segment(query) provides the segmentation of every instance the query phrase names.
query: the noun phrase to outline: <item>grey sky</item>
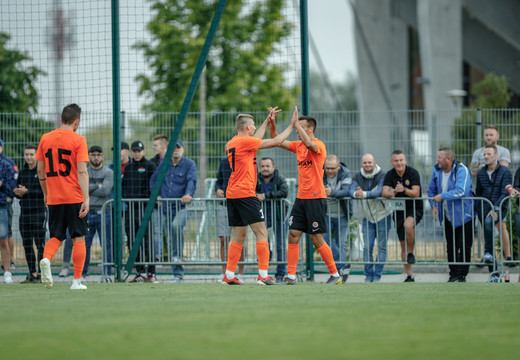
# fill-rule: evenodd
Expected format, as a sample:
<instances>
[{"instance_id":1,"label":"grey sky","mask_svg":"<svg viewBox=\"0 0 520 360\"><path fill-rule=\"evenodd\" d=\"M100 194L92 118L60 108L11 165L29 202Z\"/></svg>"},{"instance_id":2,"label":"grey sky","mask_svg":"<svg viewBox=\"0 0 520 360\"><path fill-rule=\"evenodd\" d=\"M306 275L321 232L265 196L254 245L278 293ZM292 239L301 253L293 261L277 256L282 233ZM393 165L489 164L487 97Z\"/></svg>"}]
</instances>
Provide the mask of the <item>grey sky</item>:
<instances>
[{"instance_id":1,"label":"grey sky","mask_svg":"<svg viewBox=\"0 0 520 360\"><path fill-rule=\"evenodd\" d=\"M57 109L72 101L86 104L91 115L103 119L110 117L112 98L111 29L110 0L91 0L82 2L62 0L62 7L75 31L73 49L65 52L63 63L63 98ZM52 1L38 0L1 0L0 5L0 31L9 33L13 38L8 45L27 52L34 60L34 64L43 69L48 75L38 80L37 86L41 97L39 109L40 114L55 112L55 68L53 58L53 52L49 46L51 34ZM356 73L350 9L345 0L308 0L309 29L316 43L330 78L334 81L345 80L347 72ZM148 72L142 54L130 47L139 40L150 41L150 37L143 27L149 19L149 2L141 0L120 1L121 89L122 110L138 111L146 100L137 96L137 85L133 78L139 73ZM311 69L316 69L315 59L311 56ZM98 114L92 112L104 112Z\"/></svg>"}]
</instances>

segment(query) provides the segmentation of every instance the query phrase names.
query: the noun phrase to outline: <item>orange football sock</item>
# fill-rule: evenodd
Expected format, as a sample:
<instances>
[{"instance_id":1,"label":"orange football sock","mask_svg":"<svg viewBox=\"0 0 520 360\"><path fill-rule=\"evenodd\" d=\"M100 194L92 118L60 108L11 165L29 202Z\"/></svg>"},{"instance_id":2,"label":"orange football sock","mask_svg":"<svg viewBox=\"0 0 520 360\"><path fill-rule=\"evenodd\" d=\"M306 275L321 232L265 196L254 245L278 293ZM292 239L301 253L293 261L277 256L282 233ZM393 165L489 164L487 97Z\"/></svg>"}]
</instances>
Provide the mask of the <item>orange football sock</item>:
<instances>
[{"instance_id":1,"label":"orange football sock","mask_svg":"<svg viewBox=\"0 0 520 360\"><path fill-rule=\"evenodd\" d=\"M72 255L74 271L74 279L80 279L82 275L83 270L86 257L86 250L85 241L74 241Z\"/></svg>"},{"instance_id":2,"label":"orange football sock","mask_svg":"<svg viewBox=\"0 0 520 360\"><path fill-rule=\"evenodd\" d=\"M336 265L334 261L332 252L330 248L326 242L322 246L317 249L329 270L329 274L333 274L337 273L337 270Z\"/></svg>"},{"instance_id":3,"label":"orange football sock","mask_svg":"<svg viewBox=\"0 0 520 360\"><path fill-rule=\"evenodd\" d=\"M226 270L234 273L238 264L239 261L242 253L243 245L240 244L233 241L231 241L229 246L228 253L228 258L226 268Z\"/></svg>"},{"instance_id":4,"label":"orange football sock","mask_svg":"<svg viewBox=\"0 0 520 360\"><path fill-rule=\"evenodd\" d=\"M45 245L43 254L43 258L47 258L50 262L52 259L56 252L57 252L61 245L61 241L59 239L55 238L51 238Z\"/></svg>"},{"instance_id":5,"label":"orange football sock","mask_svg":"<svg viewBox=\"0 0 520 360\"><path fill-rule=\"evenodd\" d=\"M297 264L299 257L299 244L288 244L287 257L287 262L288 274L291 275L296 275L297 265Z\"/></svg>"},{"instance_id":6,"label":"orange football sock","mask_svg":"<svg viewBox=\"0 0 520 360\"><path fill-rule=\"evenodd\" d=\"M256 244L256 249L258 260L258 264L259 270L266 270L267 272L269 265L269 259L270 255L269 250L269 246L268 242L264 241L257 241Z\"/></svg>"}]
</instances>

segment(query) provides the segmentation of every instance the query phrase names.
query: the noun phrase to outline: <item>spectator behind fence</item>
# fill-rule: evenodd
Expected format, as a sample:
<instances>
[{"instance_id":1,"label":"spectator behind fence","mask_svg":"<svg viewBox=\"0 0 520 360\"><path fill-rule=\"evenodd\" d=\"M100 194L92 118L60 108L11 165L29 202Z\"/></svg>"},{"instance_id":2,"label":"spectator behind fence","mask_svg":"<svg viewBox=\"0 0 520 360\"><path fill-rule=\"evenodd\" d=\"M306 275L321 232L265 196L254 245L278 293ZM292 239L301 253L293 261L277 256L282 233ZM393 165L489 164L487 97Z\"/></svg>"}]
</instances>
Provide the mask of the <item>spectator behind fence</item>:
<instances>
[{"instance_id":1,"label":"spectator behind fence","mask_svg":"<svg viewBox=\"0 0 520 360\"><path fill-rule=\"evenodd\" d=\"M388 235L391 225L391 220L390 211L385 207L385 203L381 200L376 198L381 196L386 173L377 165L372 154L366 154L362 156L360 172L354 178L350 187L349 196L353 198L361 199L360 202L364 215L362 226L362 231L364 240L363 257L365 273L365 282L380 282L384 267L387 255L387 241ZM376 260L379 264L373 264L373 250L376 237L378 253Z\"/></svg>"},{"instance_id":2,"label":"spectator behind fence","mask_svg":"<svg viewBox=\"0 0 520 360\"><path fill-rule=\"evenodd\" d=\"M437 163L434 167L428 189L428 197L434 198L430 200L432 219L438 217L440 224L444 224L444 231L446 238L446 246L448 262L453 263L471 262L471 249L473 241L473 226L474 210L471 190L472 184L470 172L466 166L455 159L454 150L448 147L439 148L437 156ZM460 265L449 264L449 282L465 282L469 269L469 264Z\"/></svg>"},{"instance_id":3,"label":"spectator behind fence","mask_svg":"<svg viewBox=\"0 0 520 360\"><path fill-rule=\"evenodd\" d=\"M51 262L61 243L66 237L67 227L74 242L72 255L74 266L74 277L71 288L73 290L83 290L88 288L80 282L86 253L85 242L85 235L87 231L87 214L89 210L88 175L87 171L88 153L87 143L84 137L75 132L79 128L81 109L77 104L72 104L65 107L62 112L60 128L45 134L41 137L36 156L38 161L37 170L39 180L49 212L49 222L50 240L45 244L43 258L40 262L42 281L48 289L53 286L51 269Z\"/></svg>"},{"instance_id":4,"label":"spectator behind fence","mask_svg":"<svg viewBox=\"0 0 520 360\"><path fill-rule=\"evenodd\" d=\"M12 202L15 195L11 190L7 197L8 224L8 243L10 254L10 265L11 269L15 269L14 256L14 239L12 231L12 221L13 213ZM1 138L0 141L0 158L8 162L12 166L14 173L14 179L16 183L18 177L19 171L18 167L15 162L11 159L5 156L3 151L4 149L4 144Z\"/></svg>"},{"instance_id":5,"label":"spectator behind fence","mask_svg":"<svg viewBox=\"0 0 520 360\"><path fill-rule=\"evenodd\" d=\"M121 153L120 151L121 157L121 176L123 176L124 171L127 165L131 163L133 160L130 156L130 148L127 142L122 141L121 144ZM112 162L109 166L110 170L114 171L114 162Z\"/></svg>"},{"instance_id":6,"label":"spectator behind fence","mask_svg":"<svg viewBox=\"0 0 520 360\"><path fill-rule=\"evenodd\" d=\"M12 164L7 161L5 157L0 156L0 248L4 272L4 280L6 284L11 284L13 283L11 271L11 256L8 242L9 232L9 227L8 210L9 202L8 198L13 196L13 190L16 183L14 170ZM0 147L3 147L3 142L0 138Z\"/></svg>"},{"instance_id":7,"label":"spectator behind fence","mask_svg":"<svg viewBox=\"0 0 520 360\"><path fill-rule=\"evenodd\" d=\"M484 140L487 145L493 145L497 148L498 156L498 160L502 166L508 167L511 161L510 153L508 149L499 145L498 144L499 137L499 133L496 127L492 125L487 125L484 130ZM480 169L485 165L484 152L485 147L481 147L474 152L472 158L470 166L471 174L472 178L476 176L479 169Z\"/></svg>"},{"instance_id":8,"label":"spectator behind fence","mask_svg":"<svg viewBox=\"0 0 520 360\"><path fill-rule=\"evenodd\" d=\"M352 215L352 208L349 202L346 198L352 182L351 172L345 164L340 162L336 155L328 155L325 161L325 172L323 180L327 197L327 203L328 211L326 217L327 226L330 225L329 231L323 235L325 241L330 247L332 251L334 260L337 265L339 273L342 277L342 283L346 282L350 273L351 264L347 263L347 256L349 229L349 221Z\"/></svg>"},{"instance_id":9,"label":"spectator behind fence","mask_svg":"<svg viewBox=\"0 0 520 360\"><path fill-rule=\"evenodd\" d=\"M153 209L152 217L153 231L154 248L154 252L155 260L158 262L163 254L163 242L164 232L163 230L166 225L162 211L161 212L157 206ZM153 137L153 150L156 155L149 160L155 165L156 169L160 166L165 156L168 146L169 141L165 134L159 134Z\"/></svg>"},{"instance_id":10,"label":"spectator behind fence","mask_svg":"<svg viewBox=\"0 0 520 360\"><path fill-rule=\"evenodd\" d=\"M227 250L232 232L232 228L229 224L227 208L225 201L217 203L217 224L216 231L219 238L220 246L220 258L222 262L226 263L227 255ZM217 198L225 199L229 180L231 173L231 169L228 158L226 157L220 161L215 185L215 189ZM243 282L244 264L239 264L239 273L237 276L240 282ZM226 265L222 265L222 273L217 282L222 282L225 275ZM240 257L240 261L244 261L244 248Z\"/></svg>"},{"instance_id":11,"label":"spectator behind fence","mask_svg":"<svg viewBox=\"0 0 520 360\"><path fill-rule=\"evenodd\" d=\"M511 196L518 197L520 194L520 167L516 170L514 178L513 187L513 188L511 192ZM515 231L517 235L519 238L519 242L518 244L520 249L520 212L516 211L513 215L515 227ZM520 199L516 198L517 206L519 205L519 200ZM520 282L520 276L519 274L518 282ZM516 266L516 263L513 263L512 266Z\"/></svg>"},{"instance_id":12,"label":"spectator behind fence","mask_svg":"<svg viewBox=\"0 0 520 360\"><path fill-rule=\"evenodd\" d=\"M286 234L285 218L287 213L286 205L281 201L288 196L288 185L286 179L275 167L274 160L269 157L265 157L260 160L259 165L260 170L257 176L256 197L262 204L267 229L273 228L275 239L277 261L280 262L286 261L284 234ZM276 283L281 284L286 274L286 266L283 264L277 264L275 276ZM273 253L270 249L270 259Z\"/></svg>"},{"instance_id":13,"label":"spectator behind fence","mask_svg":"<svg viewBox=\"0 0 520 360\"><path fill-rule=\"evenodd\" d=\"M41 283L41 272L39 268L39 263L43 258L43 253L45 244L46 226L46 208L42 190L38 180L36 154L37 148L37 144L30 144L25 147L24 154L24 158L26 163L20 172L17 181L17 186L14 190L15 196L20 199L20 205L19 228L22 239L29 272L26 278L22 283ZM35 255L33 246L36 246L37 251L37 255ZM38 261L38 270L36 267L36 261Z\"/></svg>"},{"instance_id":14,"label":"spectator behind fence","mask_svg":"<svg viewBox=\"0 0 520 360\"><path fill-rule=\"evenodd\" d=\"M325 160L327 155L325 144L314 136L317 124L315 118L308 116L301 116L295 125L299 141L283 141L280 148L296 153L298 169L299 183L297 196L290 214L289 223L289 233L287 257L288 267L288 274L284 281L288 285L296 285L296 273L299 256L299 241L304 232L308 234L314 246L319 252L329 271L330 276L326 283L327 285L342 284L342 279L337 270L332 251L324 239L323 234L327 232L327 225L326 221L327 207L325 188L323 182ZM277 133L273 123L270 130L272 138ZM292 118L297 117L297 107Z\"/></svg>"},{"instance_id":15,"label":"spectator behind fence","mask_svg":"<svg viewBox=\"0 0 520 360\"><path fill-rule=\"evenodd\" d=\"M184 156L184 146L182 140L177 140L175 149L165 175L163 183L161 187L160 198L171 198L180 199L180 204L178 201L162 202L162 210L165 221L168 224L170 245L169 254L170 261L175 262L183 261L184 235L184 228L186 224L188 216L188 212L185 206L191 202L196 189L197 177L197 169L194 161ZM184 266L174 264L172 267L174 278L173 283L182 283L184 276ZM158 174L159 168L154 173L150 180L150 190L154 187Z\"/></svg>"},{"instance_id":16,"label":"spectator behind fence","mask_svg":"<svg viewBox=\"0 0 520 360\"><path fill-rule=\"evenodd\" d=\"M416 261L414 254L415 236L415 227L421 221L423 214L423 200L410 200L421 196L421 191L420 176L417 170L407 165L405 154L400 150L395 150L392 154L391 159L391 163L393 167L385 176L383 187L382 196L386 198L405 198L404 210L395 210L393 217L401 247L401 256L407 276L404 282L415 282L412 271L412 266Z\"/></svg>"},{"instance_id":17,"label":"spectator behind fence","mask_svg":"<svg viewBox=\"0 0 520 360\"><path fill-rule=\"evenodd\" d=\"M477 214L481 223L484 227L484 255L483 262L489 264L489 269L490 273L489 282L499 282L500 276L496 268L496 262L494 256L495 250L493 228L493 224L501 234L502 241L501 248L506 261L511 261L511 253L509 239L509 234L507 230L506 221L508 201L501 201L509 195L506 189L507 186L512 184L512 177L511 172L508 167L501 165L498 160L498 151L496 145L486 145L484 149L484 156L486 164L477 172L477 177L475 193L477 197L482 197L489 200L493 206L492 208L487 201L477 201Z\"/></svg>"},{"instance_id":18,"label":"spectator behind fence","mask_svg":"<svg viewBox=\"0 0 520 360\"><path fill-rule=\"evenodd\" d=\"M150 161L145 158L145 151L144 144L138 140L133 142L131 146L133 159L125 168L122 183L122 197L125 199L149 199L150 195L150 180L155 170L155 165ZM127 210L125 213L125 229L128 239L129 250L131 251L144 213L146 202L141 202L133 201L128 203ZM144 265L140 264L135 266L137 273L130 283L158 283L155 272L155 265ZM147 224L146 229L143 236L141 245L136 257L136 262L152 262L153 258L151 250L149 232L149 225Z\"/></svg>"},{"instance_id":19,"label":"spectator behind fence","mask_svg":"<svg viewBox=\"0 0 520 360\"><path fill-rule=\"evenodd\" d=\"M87 275L90 262L91 248L94 236L97 232L102 248L103 258L106 262L111 262L112 258L111 233L111 221L109 207L105 213L105 243L102 242L102 210L103 204L109 200L111 195L114 182L113 177L113 171L103 165L104 157L102 147L95 145L89 149L89 158L90 166L88 167L90 204L90 211L87 217L89 228L85 238L86 252L86 257L82 275L82 279L86 280ZM99 282L112 282L110 266L105 266Z\"/></svg>"},{"instance_id":20,"label":"spectator behind fence","mask_svg":"<svg viewBox=\"0 0 520 360\"><path fill-rule=\"evenodd\" d=\"M226 146L226 152L232 171L226 193L229 225L233 227L233 239L230 243L225 275L221 283L227 285L241 285L242 283L235 275L236 268L242 253L248 225L256 236L256 251L258 259L259 274L257 278L257 285L274 285L276 280L268 275L269 259L269 248L267 231L261 206L255 191L257 179L256 153L258 149L269 148L279 146L290 134L296 121L297 110L293 115L290 125L278 136L273 139L262 139L270 122L273 127L275 116L281 111L276 108L269 108L269 115L256 132L255 124L252 116L248 114L239 114L236 119L236 127L238 134L229 141Z\"/></svg>"}]
</instances>

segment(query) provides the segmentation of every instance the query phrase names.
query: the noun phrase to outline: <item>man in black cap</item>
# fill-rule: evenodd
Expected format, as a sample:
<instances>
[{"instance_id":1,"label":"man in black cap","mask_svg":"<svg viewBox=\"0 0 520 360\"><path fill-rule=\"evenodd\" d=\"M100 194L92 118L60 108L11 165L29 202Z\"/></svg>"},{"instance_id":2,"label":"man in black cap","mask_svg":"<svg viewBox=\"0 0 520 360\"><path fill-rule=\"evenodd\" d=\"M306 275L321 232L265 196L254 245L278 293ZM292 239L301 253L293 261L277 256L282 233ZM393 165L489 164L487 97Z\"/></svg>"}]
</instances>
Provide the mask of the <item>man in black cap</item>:
<instances>
[{"instance_id":1,"label":"man in black cap","mask_svg":"<svg viewBox=\"0 0 520 360\"><path fill-rule=\"evenodd\" d=\"M155 170L155 165L150 161L145 158L145 151L144 144L139 140L133 142L131 146L133 161L125 167L122 182L122 195L124 199L149 199L150 195L150 180ZM146 205L145 201L133 201L128 203L128 208L125 214L125 228L128 239L128 243L130 248L135 240L135 236L138 230ZM155 265L148 265L148 272L144 265L136 265L137 274L131 282L150 282L157 283L157 279L155 273ZM150 248L149 240L149 232L147 227L144 236L140 251L138 252L136 262L149 262L153 260L153 253ZM144 246L144 254L141 252Z\"/></svg>"},{"instance_id":2,"label":"man in black cap","mask_svg":"<svg viewBox=\"0 0 520 360\"><path fill-rule=\"evenodd\" d=\"M102 147L95 145L89 149L89 166L87 170L89 177L90 210L87 216L88 222L88 231L85 238L86 252L86 256L82 274L83 281L86 281L90 259L90 251L93 239L97 231L99 239L102 239L101 226L102 215L101 211L104 203L109 200L113 186L113 171L103 165L104 157ZM105 213L106 236L104 245L101 241L103 255L105 262L111 262L111 233L110 212ZM100 282L112 282L110 267L105 267Z\"/></svg>"},{"instance_id":3,"label":"man in black cap","mask_svg":"<svg viewBox=\"0 0 520 360\"><path fill-rule=\"evenodd\" d=\"M123 175L125 168L128 164L132 162L132 158L131 160L129 153L130 153L130 148L127 142L122 141L121 144L121 175ZM112 162L109 166L109 167L113 172L114 168L114 163Z\"/></svg>"}]
</instances>

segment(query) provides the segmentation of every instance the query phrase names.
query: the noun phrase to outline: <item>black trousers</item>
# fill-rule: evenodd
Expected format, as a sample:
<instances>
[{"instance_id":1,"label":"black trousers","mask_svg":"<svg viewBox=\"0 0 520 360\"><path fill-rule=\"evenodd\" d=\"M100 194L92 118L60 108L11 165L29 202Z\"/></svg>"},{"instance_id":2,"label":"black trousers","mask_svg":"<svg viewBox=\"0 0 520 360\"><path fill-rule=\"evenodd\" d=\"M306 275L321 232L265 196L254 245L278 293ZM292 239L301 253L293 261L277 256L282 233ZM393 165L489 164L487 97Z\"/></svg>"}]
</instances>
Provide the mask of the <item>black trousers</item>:
<instances>
[{"instance_id":1,"label":"black trousers","mask_svg":"<svg viewBox=\"0 0 520 360\"><path fill-rule=\"evenodd\" d=\"M444 221L445 233L447 245L447 256L449 262L471 262L471 250L473 242L473 221L468 221L467 223L456 228L453 228L452 224L445 216ZM450 270L449 277L465 277L468 273L469 269L469 265L458 265L454 264L449 266Z\"/></svg>"},{"instance_id":2,"label":"black trousers","mask_svg":"<svg viewBox=\"0 0 520 360\"><path fill-rule=\"evenodd\" d=\"M135 236L139 228L144 211L144 206L147 204L132 204L126 212L125 215L125 228L128 239L129 252L131 250L135 240ZM141 245L137 254L135 262L153 262L154 258L153 253L153 249L151 249L149 230L149 224L146 228L144 236ZM146 270L146 265L137 265L135 266L137 273L155 273L155 265L148 265Z\"/></svg>"},{"instance_id":3,"label":"black trousers","mask_svg":"<svg viewBox=\"0 0 520 360\"><path fill-rule=\"evenodd\" d=\"M43 254L45 243L46 228L45 225L45 213L35 214L27 215L21 214L19 220L19 227L23 243L27 263L30 274L37 272L36 265L36 256L34 251L33 242L37 249L38 266L39 268L39 262L43 258Z\"/></svg>"}]
</instances>

